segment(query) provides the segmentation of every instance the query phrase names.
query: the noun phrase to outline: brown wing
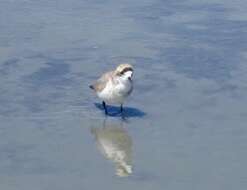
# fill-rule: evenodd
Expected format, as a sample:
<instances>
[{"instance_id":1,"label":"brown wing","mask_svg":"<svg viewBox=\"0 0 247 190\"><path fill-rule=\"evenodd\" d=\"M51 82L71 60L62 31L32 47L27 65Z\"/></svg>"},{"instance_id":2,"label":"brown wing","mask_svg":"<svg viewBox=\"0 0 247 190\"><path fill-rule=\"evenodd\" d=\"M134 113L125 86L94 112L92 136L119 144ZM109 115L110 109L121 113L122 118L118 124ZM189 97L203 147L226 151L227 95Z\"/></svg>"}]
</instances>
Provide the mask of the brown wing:
<instances>
[{"instance_id":1,"label":"brown wing","mask_svg":"<svg viewBox=\"0 0 247 190\"><path fill-rule=\"evenodd\" d=\"M108 72L104 74L92 85L90 85L90 88L98 92L102 91L105 87L108 81L111 80L113 73L113 71L109 71L111 72Z\"/></svg>"}]
</instances>

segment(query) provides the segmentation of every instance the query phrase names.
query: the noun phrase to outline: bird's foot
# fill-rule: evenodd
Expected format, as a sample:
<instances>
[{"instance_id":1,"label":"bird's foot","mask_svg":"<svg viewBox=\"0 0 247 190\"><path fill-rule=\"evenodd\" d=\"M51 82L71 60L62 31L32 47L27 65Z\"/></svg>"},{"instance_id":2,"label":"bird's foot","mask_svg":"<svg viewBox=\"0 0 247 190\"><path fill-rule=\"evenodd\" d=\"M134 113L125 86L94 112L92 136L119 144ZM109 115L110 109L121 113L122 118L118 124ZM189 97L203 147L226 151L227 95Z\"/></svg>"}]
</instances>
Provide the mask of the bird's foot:
<instances>
[{"instance_id":1,"label":"bird's foot","mask_svg":"<svg viewBox=\"0 0 247 190\"><path fill-rule=\"evenodd\" d=\"M104 101L103 100L102 104L105 111L105 115L108 115L108 113L106 105Z\"/></svg>"},{"instance_id":2,"label":"bird's foot","mask_svg":"<svg viewBox=\"0 0 247 190\"><path fill-rule=\"evenodd\" d=\"M120 108L120 112L123 113L123 104L121 104Z\"/></svg>"}]
</instances>

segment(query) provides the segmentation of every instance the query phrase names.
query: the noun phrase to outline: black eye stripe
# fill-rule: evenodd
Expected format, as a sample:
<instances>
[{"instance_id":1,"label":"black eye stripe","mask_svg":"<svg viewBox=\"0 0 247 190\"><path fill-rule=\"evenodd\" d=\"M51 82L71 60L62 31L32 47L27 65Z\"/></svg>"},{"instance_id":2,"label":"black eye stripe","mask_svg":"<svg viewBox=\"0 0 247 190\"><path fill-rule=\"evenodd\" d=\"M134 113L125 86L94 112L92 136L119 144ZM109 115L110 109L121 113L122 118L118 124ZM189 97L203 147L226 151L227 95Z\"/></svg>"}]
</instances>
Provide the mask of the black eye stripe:
<instances>
[{"instance_id":1,"label":"black eye stripe","mask_svg":"<svg viewBox=\"0 0 247 190\"><path fill-rule=\"evenodd\" d=\"M121 75L128 71L132 71L133 73L133 69L129 67L128 67L124 69L120 72Z\"/></svg>"}]
</instances>

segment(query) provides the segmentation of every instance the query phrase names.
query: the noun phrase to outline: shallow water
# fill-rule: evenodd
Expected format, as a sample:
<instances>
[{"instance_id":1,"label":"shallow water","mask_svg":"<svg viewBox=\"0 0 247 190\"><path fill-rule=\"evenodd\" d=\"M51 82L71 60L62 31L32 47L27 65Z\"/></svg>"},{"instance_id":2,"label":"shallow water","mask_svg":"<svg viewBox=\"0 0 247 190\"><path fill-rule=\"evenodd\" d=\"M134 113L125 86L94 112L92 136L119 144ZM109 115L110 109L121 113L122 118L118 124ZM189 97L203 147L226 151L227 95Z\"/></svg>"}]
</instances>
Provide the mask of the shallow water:
<instances>
[{"instance_id":1,"label":"shallow water","mask_svg":"<svg viewBox=\"0 0 247 190\"><path fill-rule=\"evenodd\" d=\"M221 189L228 190L245 189L247 185L247 130L246 126L247 118L247 5L245 1L215 0L200 1L190 0L175 1L167 0L154 0L110 1L54 0L0 0L0 90L0 189L9 190L34 190L97 189L153 189L157 190L170 189L178 190L182 189L195 190ZM121 62L129 62L135 66L135 88L126 106L123 118L117 114L105 117L98 100L87 86L103 72L114 67ZM115 107L111 107L112 113L119 110Z\"/></svg>"}]
</instances>

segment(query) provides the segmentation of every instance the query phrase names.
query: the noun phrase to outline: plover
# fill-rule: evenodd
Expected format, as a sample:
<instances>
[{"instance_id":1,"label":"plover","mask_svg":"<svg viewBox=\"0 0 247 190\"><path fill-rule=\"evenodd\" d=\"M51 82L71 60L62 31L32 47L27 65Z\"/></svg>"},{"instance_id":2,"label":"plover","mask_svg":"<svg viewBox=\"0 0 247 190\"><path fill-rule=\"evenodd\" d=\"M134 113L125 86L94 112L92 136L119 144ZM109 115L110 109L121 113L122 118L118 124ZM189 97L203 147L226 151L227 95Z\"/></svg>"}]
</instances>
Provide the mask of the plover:
<instances>
[{"instance_id":1,"label":"plover","mask_svg":"<svg viewBox=\"0 0 247 190\"><path fill-rule=\"evenodd\" d=\"M102 104L104 108L105 112L105 114L108 114L106 104L115 104L120 105L121 112L123 112L123 104L125 100L131 93L133 89L133 79L132 81L133 73L133 69L132 65L128 64L121 64L113 71L111 71L107 72L101 76L98 80L91 85L89 87L94 90L99 98L102 99Z\"/></svg>"}]
</instances>

